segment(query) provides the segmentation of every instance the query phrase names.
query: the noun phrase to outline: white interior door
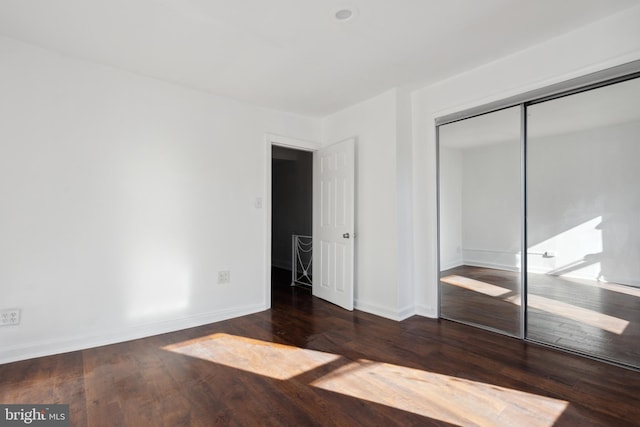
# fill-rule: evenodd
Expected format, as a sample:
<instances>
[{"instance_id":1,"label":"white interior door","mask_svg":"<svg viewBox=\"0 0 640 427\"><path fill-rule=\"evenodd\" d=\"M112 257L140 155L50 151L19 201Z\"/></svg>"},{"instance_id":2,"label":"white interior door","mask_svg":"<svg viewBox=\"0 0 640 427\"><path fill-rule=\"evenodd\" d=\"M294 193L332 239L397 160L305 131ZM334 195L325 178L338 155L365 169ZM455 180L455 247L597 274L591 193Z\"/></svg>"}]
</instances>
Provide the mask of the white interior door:
<instances>
[{"instance_id":1,"label":"white interior door","mask_svg":"<svg viewBox=\"0 0 640 427\"><path fill-rule=\"evenodd\" d=\"M313 183L313 295L324 299L348 310L353 310L354 264L354 155L355 141L351 139L314 151Z\"/></svg>"}]
</instances>

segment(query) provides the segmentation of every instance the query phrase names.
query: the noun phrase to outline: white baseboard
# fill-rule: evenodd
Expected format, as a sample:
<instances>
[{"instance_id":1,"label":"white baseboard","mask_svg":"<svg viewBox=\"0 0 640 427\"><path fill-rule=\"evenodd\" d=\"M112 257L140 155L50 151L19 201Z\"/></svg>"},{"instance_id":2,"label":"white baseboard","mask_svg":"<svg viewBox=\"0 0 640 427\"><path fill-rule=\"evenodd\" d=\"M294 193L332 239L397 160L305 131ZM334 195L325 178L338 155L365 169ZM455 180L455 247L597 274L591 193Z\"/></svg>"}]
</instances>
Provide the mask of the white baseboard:
<instances>
[{"instance_id":1,"label":"white baseboard","mask_svg":"<svg viewBox=\"0 0 640 427\"><path fill-rule=\"evenodd\" d=\"M416 314L425 317L435 319L439 318L438 317L438 315L437 310L432 307L427 305L417 304L415 307Z\"/></svg>"},{"instance_id":2,"label":"white baseboard","mask_svg":"<svg viewBox=\"0 0 640 427\"><path fill-rule=\"evenodd\" d=\"M462 258L451 261L445 262L444 263L440 265L440 270L442 271L451 269L464 265L463 259Z\"/></svg>"},{"instance_id":3,"label":"white baseboard","mask_svg":"<svg viewBox=\"0 0 640 427\"><path fill-rule=\"evenodd\" d=\"M599 278L592 275L576 273L571 273L559 275L555 274L550 274L548 268L533 267L529 269L529 273L544 275L553 275L551 276L570 278L583 280L598 281L602 281L607 283L611 283L640 288L640 281L626 278L620 278L612 277L608 276Z\"/></svg>"},{"instance_id":4,"label":"white baseboard","mask_svg":"<svg viewBox=\"0 0 640 427\"><path fill-rule=\"evenodd\" d=\"M472 260L465 260L464 265L476 267L488 268L493 269L508 271L516 272L520 271L520 269L511 265L503 264Z\"/></svg>"},{"instance_id":5,"label":"white baseboard","mask_svg":"<svg viewBox=\"0 0 640 427\"><path fill-rule=\"evenodd\" d=\"M605 276L602 280L603 280L609 283L613 283L623 285L639 288L640 286L640 281L627 278L620 278Z\"/></svg>"},{"instance_id":6,"label":"white baseboard","mask_svg":"<svg viewBox=\"0 0 640 427\"><path fill-rule=\"evenodd\" d=\"M398 310L390 307L386 307L378 304L356 300L354 303L354 308L358 310L381 317L396 321L401 321L415 314L415 311L413 306Z\"/></svg>"},{"instance_id":7,"label":"white baseboard","mask_svg":"<svg viewBox=\"0 0 640 427\"><path fill-rule=\"evenodd\" d=\"M84 336L69 337L58 340L43 341L13 346L4 346L0 352L0 364L81 350L138 339L194 327L229 319L262 311L267 309L263 303L241 307L198 314L183 318L162 321L115 330L105 331Z\"/></svg>"},{"instance_id":8,"label":"white baseboard","mask_svg":"<svg viewBox=\"0 0 640 427\"><path fill-rule=\"evenodd\" d=\"M398 320L404 320L416 314L415 306L414 305L410 305L398 311Z\"/></svg>"},{"instance_id":9,"label":"white baseboard","mask_svg":"<svg viewBox=\"0 0 640 427\"><path fill-rule=\"evenodd\" d=\"M463 248L463 264L465 265L511 271L519 271L519 253L517 252L502 251L496 250L473 249Z\"/></svg>"},{"instance_id":10,"label":"white baseboard","mask_svg":"<svg viewBox=\"0 0 640 427\"><path fill-rule=\"evenodd\" d=\"M538 274L547 274L547 273L549 270L549 268L544 268L533 266L530 263L528 266L528 271L529 273Z\"/></svg>"}]
</instances>

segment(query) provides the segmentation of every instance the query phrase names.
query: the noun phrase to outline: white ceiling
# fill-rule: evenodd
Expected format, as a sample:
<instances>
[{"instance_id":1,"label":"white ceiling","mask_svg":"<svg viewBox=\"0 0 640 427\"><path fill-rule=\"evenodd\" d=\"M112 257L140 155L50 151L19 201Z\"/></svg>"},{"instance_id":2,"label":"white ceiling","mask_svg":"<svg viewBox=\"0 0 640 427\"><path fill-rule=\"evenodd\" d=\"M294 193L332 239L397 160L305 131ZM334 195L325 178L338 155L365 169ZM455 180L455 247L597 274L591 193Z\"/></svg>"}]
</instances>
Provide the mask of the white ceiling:
<instances>
[{"instance_id":1,"label":"white ceiling","mask_svg":"<svg viewBox=\"0 0 640 427\"><path fill-rule=\"evenodd\" d=\"M397 86L425 85L512 53L639 4L640 0L283 0L0 0L0 34L90 60L270 108L315 116L323 116ZM353 8L357 15L348 22L336 22L334 12L343 7Z\"/></svg>"}]
</instances>

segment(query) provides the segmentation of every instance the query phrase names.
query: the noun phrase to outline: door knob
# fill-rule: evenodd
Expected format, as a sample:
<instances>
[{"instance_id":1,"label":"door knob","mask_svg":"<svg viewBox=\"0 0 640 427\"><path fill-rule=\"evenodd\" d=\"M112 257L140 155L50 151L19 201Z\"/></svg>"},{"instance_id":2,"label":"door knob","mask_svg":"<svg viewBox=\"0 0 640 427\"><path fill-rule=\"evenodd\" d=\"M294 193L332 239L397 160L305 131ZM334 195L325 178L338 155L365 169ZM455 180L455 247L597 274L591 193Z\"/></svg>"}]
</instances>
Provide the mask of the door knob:
<instances>
[{"instance_id":1,"label":"door knob","mask_svg":"<svg viewBox=\"0 0 640 427\"><path fill-rule=\"evenodd\" d=\"M350 234L348 233L344 233L342 237L346 239L350 238Z\"/></svg>"}]
</instances>

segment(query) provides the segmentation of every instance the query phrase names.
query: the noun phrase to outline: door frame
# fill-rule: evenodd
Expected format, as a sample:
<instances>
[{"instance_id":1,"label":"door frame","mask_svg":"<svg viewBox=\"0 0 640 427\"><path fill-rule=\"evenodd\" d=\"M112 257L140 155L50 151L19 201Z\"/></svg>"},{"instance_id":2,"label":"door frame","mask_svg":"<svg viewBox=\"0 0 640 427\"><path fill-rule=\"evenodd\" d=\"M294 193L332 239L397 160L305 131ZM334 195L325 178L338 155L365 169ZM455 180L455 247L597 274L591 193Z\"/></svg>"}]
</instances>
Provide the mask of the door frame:
<instances>
[{"instance_id":1,"label":"door frame","mask_svg":"<svg viewBox=\"0 0 640 427\"><path fill-rule=\"evenodd\" d=\"M264 298L264 308L267 309L271 308L271 267L272 255L271 251L272 235L272 147L277 146L289 148L303 151L314 152L323 146L320 143L273 134L267 133L265 136L265 156L266 160L265 175L265 184L263 204L265 223L265 240L264 257L265 261L264 270L265 285Z\"/></svg>"}]
</instances>

